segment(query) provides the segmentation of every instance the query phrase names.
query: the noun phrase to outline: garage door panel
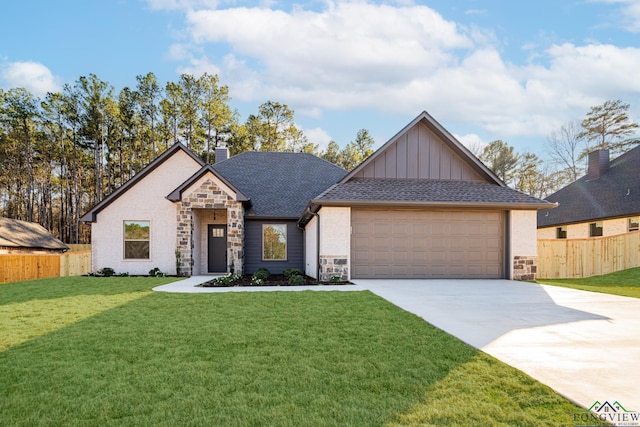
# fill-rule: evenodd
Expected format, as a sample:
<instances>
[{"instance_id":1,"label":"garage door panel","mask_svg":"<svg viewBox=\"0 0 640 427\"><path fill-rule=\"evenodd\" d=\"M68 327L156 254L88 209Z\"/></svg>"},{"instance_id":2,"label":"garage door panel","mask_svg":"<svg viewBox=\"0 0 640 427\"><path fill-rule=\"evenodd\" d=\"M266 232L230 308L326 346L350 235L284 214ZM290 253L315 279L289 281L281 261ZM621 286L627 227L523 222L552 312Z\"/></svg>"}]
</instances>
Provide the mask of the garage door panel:
<instances>
[{"instance_id":1,"label":"garage door panel","mask_svg":"<svg viewBox=\"0 0 640 427\"><path fill-rule=\"evenodd\" d=\"M352 209L352 274L355 278L502 278L504 273L504 212L492 212L396 210L382 210Z\"/></svg>"}]
</instances>

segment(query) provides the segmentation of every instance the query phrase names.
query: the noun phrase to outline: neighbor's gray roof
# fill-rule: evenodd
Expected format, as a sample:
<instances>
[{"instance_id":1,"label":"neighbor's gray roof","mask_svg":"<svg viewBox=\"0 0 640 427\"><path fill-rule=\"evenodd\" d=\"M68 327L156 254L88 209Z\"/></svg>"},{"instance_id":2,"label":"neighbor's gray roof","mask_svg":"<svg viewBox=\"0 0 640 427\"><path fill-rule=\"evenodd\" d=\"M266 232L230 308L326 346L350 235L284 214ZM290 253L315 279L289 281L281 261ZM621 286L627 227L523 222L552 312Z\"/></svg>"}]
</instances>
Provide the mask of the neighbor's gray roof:
<instances>
[{"instance_id":1,"label":"neighbor's gray roof","mask_svg":"<svg viewBox=\"0 0 640 427\"><path fill-rule=\"evenodd\" d=\"M251 206L245 214L250 217L299 218L310 200L344 177L348 171L313 155L305 153L275 152L244 152L214 165L212 167L250 199Z\"/></svg>"},{"instance_id":2,"label":"neighbor's gray roof","mask_svg":"<svg viewBox=\"0 0 640 427\"><path fill-rule=\"evenodd\" d=\"M609 168L599 179L588 180L586 175L546 198L549 202L556 202L560 205L555 209L545 212L538 213L538 227L547 227L557 225L582 222L607 218L630 216L640 214L640 145L615 159L610 162Z\"/></svg>"},{"instance_id":3,"label":"neighbor's gray roof","mask_svg":"<svg viewBox=\"0 0 640 427\"><path fill-rule=\"evenodd\" d=\"M0 247L35 248L58 250L67 251L69 247L49 233L45 228L38 224L14 219L4 218L0 218Z\"/></svg>"},{"instance_id":4,"label":"neighbor's gray roof","mask_svg":"<svg viewBox=\"0 0 640 427\"><path fill-rule=\"evenodd\" d=\"M512 209L548 209L555 205L510 188L486 182L450 180L394 179L353 178L349 181L335 185L312 201L323 205L344 203L352 205L356 204L415 205L425 205L495 207L502 207Z\"/></svg>"}]
</instances>

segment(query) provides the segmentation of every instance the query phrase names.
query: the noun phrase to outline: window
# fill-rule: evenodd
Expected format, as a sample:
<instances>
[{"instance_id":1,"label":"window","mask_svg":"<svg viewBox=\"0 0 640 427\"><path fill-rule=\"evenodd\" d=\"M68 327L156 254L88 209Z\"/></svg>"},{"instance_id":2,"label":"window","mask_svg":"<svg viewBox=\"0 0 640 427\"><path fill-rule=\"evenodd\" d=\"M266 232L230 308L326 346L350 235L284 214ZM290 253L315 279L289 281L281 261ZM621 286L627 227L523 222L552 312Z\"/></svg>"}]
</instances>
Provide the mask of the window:
<instances>
[{"instance_id":1,"label":"window","mask_svg":"<svg viewBox=\"0 0 640 427\"><path fill-rule=\"evenodd\" d=\"M628 218L628 231L638 231L640 228L639 226L640 222L638 217Z\"/></svg>"},{"instance_id":2,"label":"window","mask_svg":"<svg viewBox=\"0 0 640 427\"><path fill-rule=\"evenodd\" d=\"M150 259L150 221L124 221L124 259Z\"/></svg>"},{"instance_id":3,"label":"window","mask_svg":"<svg viewBox=\"0 0 640 427\"><path fill-rule=\"evenodd\" d=\"M556 238L559 239L566 239L567 237L567 228L565 227L557 227L556 232Z\"/></svg>"},{"instance_id":4,"label":"window","mask_svg":"<svg viewBox=\"0 0 640 427\"><path fill-rule=\"evenodd\" d=\"M594 223L590 223L590 237L594 237L603 236L603 229L602 222L598 222Z\"/></svg>"},{"instance_id":5,"label":"window","mask_svg":"<svg viewBox=\"0 0 640 427\"><path fill-rule=\"evenodd\" d=\"M263 260L268 261L282 261L287 259L287 224L263 224Z\"/></svg>"}]
</instances>

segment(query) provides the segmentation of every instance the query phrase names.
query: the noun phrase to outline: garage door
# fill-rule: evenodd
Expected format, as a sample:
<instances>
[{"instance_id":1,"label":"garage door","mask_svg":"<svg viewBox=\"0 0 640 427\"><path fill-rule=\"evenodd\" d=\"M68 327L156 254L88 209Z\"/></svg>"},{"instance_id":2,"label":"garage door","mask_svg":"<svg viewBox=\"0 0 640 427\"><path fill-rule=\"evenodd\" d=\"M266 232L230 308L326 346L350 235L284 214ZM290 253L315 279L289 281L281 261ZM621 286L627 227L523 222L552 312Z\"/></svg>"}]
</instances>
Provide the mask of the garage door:
<instances>
[{"instance_id":1,"label":"garage door","mask_svg":"<svg viewBox=\"0 0 640 427\"><path fill-rule=\"evenodd\" d=\"M499 211L448 211L352 209L351 267L353 278L502 278L504 274L504 213Z\"/></svg>"}]
</instances>

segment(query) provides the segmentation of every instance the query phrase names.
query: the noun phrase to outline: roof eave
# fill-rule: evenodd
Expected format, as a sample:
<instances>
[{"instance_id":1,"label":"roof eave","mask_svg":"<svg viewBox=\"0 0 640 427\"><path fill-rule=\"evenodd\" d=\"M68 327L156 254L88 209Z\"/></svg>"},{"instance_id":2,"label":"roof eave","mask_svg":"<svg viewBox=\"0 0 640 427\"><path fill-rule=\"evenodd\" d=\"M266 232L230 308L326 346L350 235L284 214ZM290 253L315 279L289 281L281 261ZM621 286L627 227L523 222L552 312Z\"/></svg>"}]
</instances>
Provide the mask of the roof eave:
<instances>
[{"instance_id":1,"label":"roof eave","mask_svg":"<svg viewBox=\"0 0 640 427\"><path fill-rule=\"evenodd\" d=\"M177 142L172 146L161 154L155 159L130 179L97 204L85 214L78 219L82 222L96 222L98 213L108 206L131 187L148 175L173 155L176 151L181 150L183 151L199 164L204 165L205 163L185 146L179 142Z\"/></svg>"},{"instance_id":2,"label":"roof eave","mask_svg":"<svg viewBox=\"0 0 640 427\"><path fill-rule=\"evenodd\" d=\"M455 202L433 201L397 201L375 200L366 201L364 200L329 200L313 199L309 205L345 207L349 206L358 207L404 207L445 208L461 208L490 209L519 210L542 210L555 208L558 204L546 203L525 203L503 202Z\"/></svg>"}]
</instances>

